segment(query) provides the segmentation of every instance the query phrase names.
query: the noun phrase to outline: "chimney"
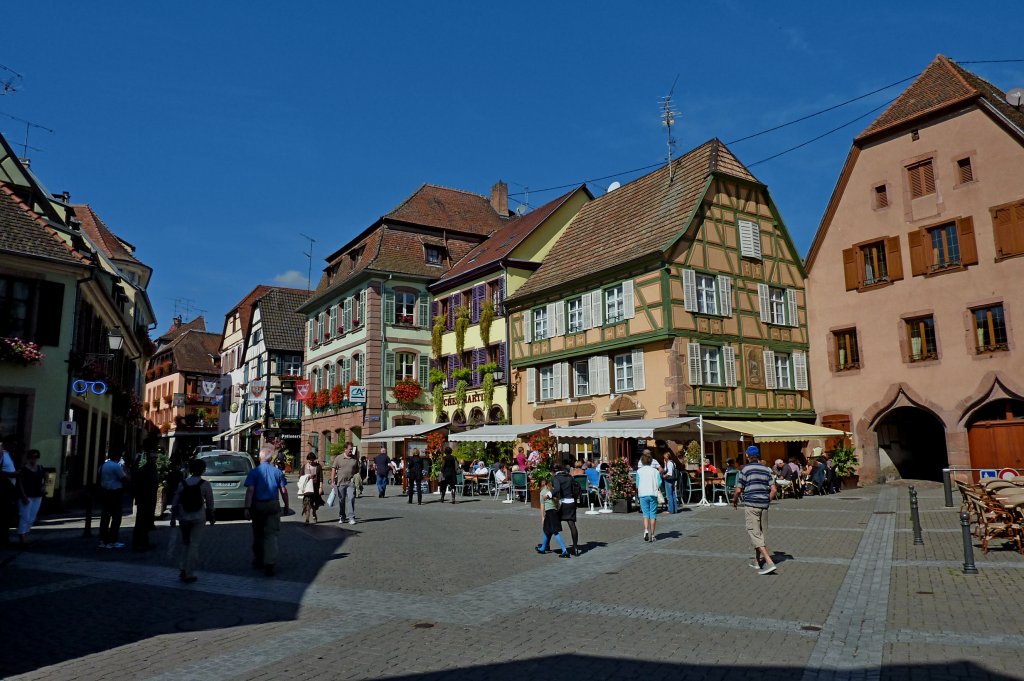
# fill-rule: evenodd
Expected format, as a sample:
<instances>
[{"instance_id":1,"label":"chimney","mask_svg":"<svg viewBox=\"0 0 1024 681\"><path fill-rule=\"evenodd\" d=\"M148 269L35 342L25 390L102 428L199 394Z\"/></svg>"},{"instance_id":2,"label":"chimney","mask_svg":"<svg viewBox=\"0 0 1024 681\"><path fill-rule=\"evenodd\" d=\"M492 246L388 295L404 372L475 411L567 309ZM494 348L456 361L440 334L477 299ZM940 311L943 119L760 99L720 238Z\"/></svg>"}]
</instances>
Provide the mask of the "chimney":
<instances>
[{"instance_id":1,"label":"chimney","mask_svg":"<svg viewBox=\"0 0 1024 681\"><path fill-rule=\"evenodd\" d=\"M508 185L500 180L492 186L490 203L493 209L501 216L509 216L508 203Z\"/></svg>"}]
</instances>

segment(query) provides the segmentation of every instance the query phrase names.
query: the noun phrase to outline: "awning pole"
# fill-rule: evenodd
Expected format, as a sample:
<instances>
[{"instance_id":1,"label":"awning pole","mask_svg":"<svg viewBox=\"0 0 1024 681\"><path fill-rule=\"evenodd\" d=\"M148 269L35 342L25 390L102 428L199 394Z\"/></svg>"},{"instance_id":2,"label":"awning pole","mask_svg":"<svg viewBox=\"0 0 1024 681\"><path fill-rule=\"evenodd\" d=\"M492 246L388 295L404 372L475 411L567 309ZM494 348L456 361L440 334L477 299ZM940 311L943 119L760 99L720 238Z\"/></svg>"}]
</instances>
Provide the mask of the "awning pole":
<instances>
[{"instance_id":1,"label":"awning pole","mask_svg":"<svg viewBox=\"0 0 1024 681\"><path fill-rule=\"evenodd\" d=\"M703 419L702 415L698 415L698 424L700 443L700 454L699 459L701 478L701 483L702 497L699 506L711 506L706 496L707 488L705 480L705 466L703 463L705 446L704 445L704 438Z\"/></svg>"}]
</instances>

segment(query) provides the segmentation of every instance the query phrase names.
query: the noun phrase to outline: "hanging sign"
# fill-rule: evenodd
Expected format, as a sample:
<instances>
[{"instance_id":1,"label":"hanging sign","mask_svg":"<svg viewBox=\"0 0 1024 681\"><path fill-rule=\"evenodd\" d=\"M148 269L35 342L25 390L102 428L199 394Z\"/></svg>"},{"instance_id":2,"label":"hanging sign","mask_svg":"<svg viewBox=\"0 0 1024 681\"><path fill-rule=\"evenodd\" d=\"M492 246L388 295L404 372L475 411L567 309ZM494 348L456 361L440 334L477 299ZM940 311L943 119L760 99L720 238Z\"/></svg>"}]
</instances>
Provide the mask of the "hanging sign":
<instances>
[{"instance_id":1,"label":"hanging sign","mask_svg":"<svg viewBox=\"0 0 1024 681\"><path fill-rule=\"evenodd\" d=\"M105 394L107 390L107 385L102 381L89 381L78 379L72 382L72 391L78 395L85 395L88 393L99 396Z\"/></svg>"},{"instance_id":2,"label":"hanging sign","mask_svg":"<svg viewBox=\"0 0 1024 681\"><path fill-rule=\"evenodd\" d=\"M186 395L183 393L175 393L173 396L173 400L172 405L175 407L185 407Z\"/></svg>"},{"instance_id":3,"label":"hanging sign","mask_svg":"<svg viewBox=\"0 0 1024 681\"><path fill-rule=\"evenodd\" d=\"M266 379L257 379L249 381L249 391L250 399L259 402L266 400Z\"/></svg>"},{"instance_id":4,"label":"hanging sign","mask_svg":"<svg viewBox=\"0 0 1024 681\"><path fill-rule=\"evenodd\" d=\"M214 380L204 380L201 382L202 386L202 392L205 397L212 397L214 394L218 386L218 381Z\"/></svg>"},{"instance_id":5,"label":"hanging sign","mask_svg":"<svg viewBox=\"0 0 1024 681\"><path fill-rule=\"evenodd\" d=\"M365 386L354 386L349 386L349 402L362 405L366 403L366 398L367 392Z\"/></svg>"},{"instance_id":6,"label":"hanging sign","mask_svg":"<svg viewBox=\"0 0 1024 681\"><path fill-rule=\"evenodd\" d=\"M307 379L297 379L295 382L295 397L296 401L305 401L309 395L311 390L310 381Z\"/></svg>"}]
</instances>

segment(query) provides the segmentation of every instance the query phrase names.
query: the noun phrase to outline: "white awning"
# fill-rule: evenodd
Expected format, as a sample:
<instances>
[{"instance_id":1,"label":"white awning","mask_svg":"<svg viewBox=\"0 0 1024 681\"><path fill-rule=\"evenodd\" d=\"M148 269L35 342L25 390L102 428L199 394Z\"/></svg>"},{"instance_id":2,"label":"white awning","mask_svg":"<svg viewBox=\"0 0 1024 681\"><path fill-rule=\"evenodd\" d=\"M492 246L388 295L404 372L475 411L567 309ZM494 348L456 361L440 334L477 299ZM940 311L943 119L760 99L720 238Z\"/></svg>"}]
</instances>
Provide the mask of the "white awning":
<instances>
[{"instance_id":1,"label":"white awning","mask_svg":"<svg viewBox=\"0 0 1024 681\"><path fill-rule=\"evenodd\" d=\"M448 440L466 442L512 442L532 433L553 427L555 423L537 424L499 425L489 425L459 433L451 434Z\"/></svg>"},{"instance_id":2,"label":"white awning","mask_svg":"<svg viewBox=\"0 0 1024 681\"><path fill-rule=\"evenodd\" d=\"M836 437L843 437L847 435L845 431L789 420L733 421L705 420L705 428L710 427L732 431L738 434L749 436L756 442L807 441L813 439L824 439Z\"/></svg>"},{"instance_id":3,"label":"white awning","mask_svg":"<svg viewBox=\"0 0 1024 681\"><path fill-rule=\"evenodd\" d=\"M409 438L422 438L428 433L444 428L448 427L449 423L439 423L435 424L427 424L396 426L373 435L362 438L362 443L373 442L399 442Z\"/></svg>"},{"instance_id":4,"label":"white awning","mask_svg":"<svg viewBox=\"0 0 1024 681\"><path fill-rule=\"evenodd\" d=\"M255 420L237 426L233 428L213 436L214 439L218 439L243 432L259 424L261 421Z\"/></svg>"},{"instance_id":5,"label":"white awning","mask_svg":"<svg viewBox=\"0 0 1024 681\"><path fill-rule=\"evenodd\" d=\"M551 434L559 438L578 439L600 438L605 437L677 440L677 435L692 436L698 433L698 417L683 417L679 418L663 418L604 421L552 429Z\"/></svg>"}]
</instances>

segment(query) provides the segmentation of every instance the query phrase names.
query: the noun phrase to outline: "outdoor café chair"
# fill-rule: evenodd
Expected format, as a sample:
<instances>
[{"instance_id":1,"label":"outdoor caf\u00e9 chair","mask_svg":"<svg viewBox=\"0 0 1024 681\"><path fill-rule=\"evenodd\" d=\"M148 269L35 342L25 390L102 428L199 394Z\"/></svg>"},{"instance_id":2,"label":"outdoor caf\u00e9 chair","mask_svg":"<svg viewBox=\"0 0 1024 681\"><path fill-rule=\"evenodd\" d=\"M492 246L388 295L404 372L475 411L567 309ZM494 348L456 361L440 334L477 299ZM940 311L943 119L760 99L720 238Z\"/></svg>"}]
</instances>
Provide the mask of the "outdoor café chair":
<instances>
[{"instance_id":1,"label":"outdoor caf\u00e9 chair","mask_svg":"<svg viewBox=\"0 0 1024 681\"><path fill-rule=\"evenodd\" d=\"M456 484L454 485L453 494L460 496L464 496L465 484L465 479L464 472L460 470L457 470L456 475Z\"/></svg>"},{"instance_id":2,"label":"outdoor caf\u00e9 chair","mask_svg":"<svg viewBox=\"0 0 1024 681\"><path fill-rule=\"evenodd\" d=\"M512 490L513 496L522 492L524 501L528 500L528 492L529 494L527 474L524 472L512 472L511 477Z\"/></svg>"},{"instance_id":3,"label":"outdoor caf\u00e9 chair","mask_svg":"<svg viewBox=\"0 0 1024 681\"><path fill-rule=\"evenodd\" d=\"M684 472L681 476L683 483L680 487L681 491L680 497L682 501L685 494L685 504L693 503L694 497L699 501L701 497L701 490L699 485L692 480L691 476L688 473ZM685 491L681 490L685 487Z\"/></svg>"},{"instance_id":4,"label":"outdoor caf\u00e9 chair","mask_svg":"<svg viewBox=\"0 0 1024 681\"><path fill-rule=\"evenodd\" d=\"M576 500L578 505L582 505L589 492L589 481L586 475L575 475L573 478L579 491L579 493Z\"/></svg>"}]
</instances>

